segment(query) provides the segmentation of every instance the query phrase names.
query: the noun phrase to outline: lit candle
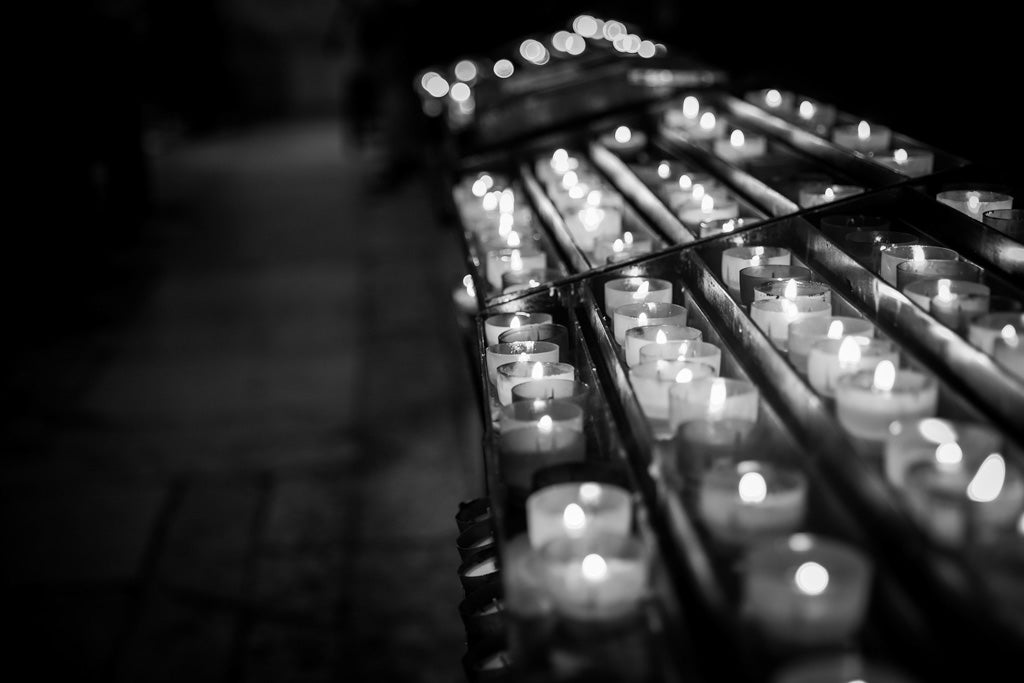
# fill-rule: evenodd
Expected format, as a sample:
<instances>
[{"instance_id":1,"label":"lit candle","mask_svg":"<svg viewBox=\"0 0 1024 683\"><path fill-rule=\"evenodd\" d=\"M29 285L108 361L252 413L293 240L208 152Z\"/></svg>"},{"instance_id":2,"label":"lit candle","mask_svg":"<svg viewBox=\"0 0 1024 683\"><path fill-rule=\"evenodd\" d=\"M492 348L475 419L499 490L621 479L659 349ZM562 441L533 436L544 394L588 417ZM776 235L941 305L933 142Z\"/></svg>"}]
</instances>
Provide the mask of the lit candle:
<instances>
[{"instance_id":1,"label":"lit candle","mask_svg":"<svg viewBox=\"0 0 1024 683\"><path fill-rule=\"evenodd\" d=\"M935 319L950 328L962 334L967 333L970 321L989 312L991 300L987 286L971 282L938 280L934 282L936 286L935 294L929 301L926 307ZM953 293L953 282L962 282L959 293ZM951 283L947 286L942 286L947 282Z\"/></svg>"},{"instance_id":2,"label":"lit candle","mask_svg":"<svg viewBox=\"0 0 1024 683\"><path fill-rule=\"evenodd\" d=\"M958 189L940 192L936 196L937 201L952 207L968 216L977 220L982 220L985 211L1013 209L1013 196L1005 193L985 190L965 189Z\"/></svg>"},{"instance_id":3,"label":"lit candle","mask_svg":"<svg viewBox=\"0 0 1024 683\"><path fill-rule=\"evenodd\" d=\"M716 376L720 373L721 363L721 349L715 345L704 341L683 341L681 342L669 342L665 344L648 344L640 348L640 364L658 360L682 360L710 365Z\"/></svg>"},{"instance_id":4,"label":"lit candle","mask_svg":"<svg viewBox=\"0 0 1024 683\"><path fill-rule=\"evenodd\" d=\"M669 393L671 388L676 385L716 376L717 372L711 365L688 361L654 360L637 365L629 370L630 381L635 395L656 436L660 438L672 437L673 432L669 426Z\"/></svg>"},{"instance_id":5,"label":"lit candle","mask_svg":"<svg viewBox=\"0 0 1024 683\"><path fill-rule=\"evenodd\" d=\"M884 247L880 249L879 270L880 277L892 286L898 286L897 271L898 265L904 261L911 260L919 261L932 260L958 260L959 254L951 249L928 245L916 244L910 245L903 244Z\"/></svg>"},{"instance_id":6,"label":"lit candle","mask_svg":"<svg viewBox=\"0 0 1024 683\"><path fill-rule=\"evenodd\" d=\"M556 344L544 341L518 341L510 343L499 343L488 346L485 350L485 356L489 379L492 384L497 384L497 369L500 365L517 361L530 361L556 362L559 360L560 350Z\"/></svg>"},{"instance_id":7,"label":"lit candle","mask_svg":"<svg viewBox=\"0 0 1024 683\"><path fill-rule=\"evenodd\" d=\"M533 492L526 500L527 530L531 545L538 550L551 540L565 538L580 538L596 534L629 535L632 523L632 502L628 491L618 486L593 482L572 482L544 487Z\"/></svg>"},{"instance_id":8,"label":"lit candle","mask_svg":"<svg viewBox=\"0 0 1024 683\"><path fill-rule=\"evenodd\" d=\"M829 316L798 321L790 325L787 348L790 361L799 372L807 375L809 354L813 344L819 340L830 339L838 340L846 336L853 336L869 338L874 337L875 330L871 323L863 319L839 316Z\"/></svg>"},{"instance_id":9,"label":"lit candle","mask_svg":"<svg viewBox=\"0 0 1024 683\"><path fill-rule=\"evenodd\" d=\"M905 286L902 291L909 299L926 311L930 311L932 299L939 295L945 300L951 300L953 296L990 297L990 287L976 282L946 278L938 278L936 279L923 279L915 281Z\"/></svg>"},{"instance_id":10,"label":"lit candle","mask_svg":"<svg viewBox=\"0 0 1024 683\"><path fill-rule=\"evenodd\" d=\"M771 640L803 645L834 644L844 642L860 628L866 613L873 567L869 559L862 551L844 542L820 536L800 533L787 538L770 540L755 544L748 553L742 583L742 614Z\"/></svg>"},{"instance_id":11,"label":"lit candle","mask_svg":"<svg viewBox=\"0 0 1024 683\"><path fill-rule=\"evenodd\" d=\"M842 376L836 381L836 408L839 421L846 431L858 438L874 441L882 441L887 437L892 420L902 420L934 416L937 409L938 399L938 386L934 378L912 370L897 370L893 362L886 360L879 363L875 369Z\"/></svg>"},{"instance_id":12,"label":"lit candle","mask_svg":"<svg viewBox=\"0 0 1024 683\"><path fill-rule=\"evenodd\" d=\"M717 377L701 379L686 383L677 383L669 389L669 428L674 433L681 424L698 419L744 419L753 422L757 422L759 402L759 390L755 385L744 380Z\"/></svg>"},{"instance_id":13,"label":"lit candle","mask_svg":"<svg viewBox=\"0 0 1024 683\"><path fill-rule=\"evenodd\" d=\"M620 125L612 132L601 136L600 140L603 145L614 151L625 152L631 153L641 151L646 145L647 141L647 137L644 132L632 129L628 126L624 125Z\"/></svg>"},{"instance_id":14,"label":"lit candle","mask_svg":"<svg viewBox=\"0 0 1024 683\"><path fill-rule=\"evenodd\" d=\"M870 124L863 120L854 125L837 126L833 131L833 140L836 144L861 153L870 154L881 152L889 149L891 141L891 130L883 126Z\"/></svg>"},{"instance_id":15,"label":"lit candle","mask_svg":"<svg viewBox=\"0 0 1024 683\"><path fill-rule=\"evenodd\" d=\"M749 305L755 300L755 289L764 284L772 282L779 282L786 286L789 282L800 281L811 281L812 273L806 267L788 265L752 265L739 270L739 297L742 304Z\"/></svg>"},{"instance_id":16,"label":"lit candle","mask_svg":"<svg viewBox=\"0 0 1024 683\"><path fill-rule=\"evenodd\" d=\"M585 440L583 434L572 426L555 423L551 416L543 416L531 425L505 430L500 433L498 441L499 468L502 480L511 489L518 492L526 492L532 488L532 479L535 471L557 463L582 461L585 456Z\"/></svg>"},{"instance_id":17,"label":"lit candle","mask_svg":"<svg viewBox=\"0 0 1024 683\"><path fill-rule=\"evenodd\" d=\"M837 117L837 110L833 105L812 100L804 97L798 104L796 116L790 119L803 128L811 130L822 136L827 136Z\"/></svg>"},{"instance_id":18,"label":"lit candle","mask_svg":"<svg viewBox=\"0 0 1024 683\"><path fill-rule=\"evenodd\" d=\"M743 419L718 418L694 420L681 424L675 433L675 458L665 475L675 478L671 483L686 494L698 490L697 486L713 462L736 462L744 459L747 454L756 457L763 452L755 422Z\"/></svg>"},{"instance_id":19,"label":"lit candle","mask_svg":"<svg viewBox=\"0 0 1024 683\"><path fill-rule=\"evenodd\" d=\"M613 239L604 238L598 241L593 251L593 259L594 263L611 262L614 257L633 257L650 252L654 246L652 240L635 237L630 231L626 231Z\"/></svg>"},{"instance_id":20,"label":"lit candle","mask_svg":"<svg viewBox=\"0 0 1024 683\"><path fill-rule=\"evenodd\" d=\"M518 271L508 271L502 274L502 293L507 294L527 291L541 287L550 285L565 276L562 272L549 268L542 269L526 269Z\"/></svg>"},{"instance_id":21,"label":"lit candle","mask_svg":"<svg viewBox=\"0 0 1024 683\"><path fill-rule=\"evenodd\" d=\"M740 288L740 273L744 268L764 265L768 266L783 265L788 266L791 262L791 251L781 247L759 246L742 246L726 249L722 255L722 266L721 270L723 282L728 289L738 292Z\"/></svg>"},{"instance_id":22,"label":"lit candle","mask_svg":"<svg viewBox=\"0 0 1024 683\"><path fill-rule=\"evenodd\" d=\"M689 227L696 226L703 222L735 218L739 216L739 205L736 199L724 192L713 195L704 193L698 203L692 203L686 206L676 209L677 215L681 221Z\"/></svg>"},{"instance_id":23,"label":"lit candle","mask_svg":"<svg viewBox=\"0 0 1024 683\"><path fill-rule=\"evenodd\" d=\"M454 288L452 297L458 311L463 314L470 315L475 314L478 310L478 304L476 296L476 290L473 281L472 276L467 274L463 277L461 286Z\"/></svg>"},{"instance_id":24,"label":"lit candle","mask_svg":"<svg viewBox=\"0 0 1024 683\"><path fill-rule=\"evenodd\" d=\"M511 388L526 381L546 379L559 379L576 380L575 369L571 364L560 362L542 362L516 361L497 366L497 391L499 403L506 406L512 402Z\"/></svg>"},{"instance_id":25,"label":"lit candle","mask_svg":"<svg viewBox=\"0 0 1024 683\"><path fill-rule=\"evenodd\" d=\"M702 238L731 233L761 223L764 219L751 216L741 217L703 221L699 225L698 237Z\"/></svg>"},{"instance_id":26,"label":"lit candle","mask_svg":"<svg viewBox=\"0 0 1024 683\"><path fill-rule=\"evenodd\" d=\"M686 326L688 311L683 307L672 303L654 302L649 301L644 303L631 303L620 306L615 309L613 315L613 329L616 342L621 345L625 343L625 332L631 328L649 325L669 325Z\"/></svg>"},{"instance_id":27,"label":"lit candle","mask_svg":"<svg viewBox=\"0 0 1024 683\"><path fill-rule=\"evenodd\" d=\"M832 183L812 182L800 186L798 193L798 203L800 207L805 208L817 206L845 199L863 193L865 189L859 186Z\"/></svg>"},{"instance_id":28,"label":"lit candle","mask_svg":"<svg viewBox=\"0 0 1024 683\"><path fill-rule=\"evenodd\" d=\"M568 329L563 325L552 323L526 325L505 331L499 337L499 344L505 343L509 344L517 342L551 342L559 347L559 358L571 358L571 347L569 343Z\"/></svg>"},{"instance_id":29,"label":"lit candle","mask_svg":"<svg viewBox=\"0 0 1024 683\"><path fill-rule=\"evenodd\" d=\"M639 277L612 279L604 284L605 312L610 319L614 314L615 310L620 306L628 304L652 302L672 303L672 283L663 279Z\"/></svg>"},{"instance_id":30,"label":"lit candle","mask_svg":"<svg viewBox=\"0 0 1024 683\"><path fill-rule=\"evenodd\" d=\"M577 539L566 538L549 541L539 552L547 568L547 582L556 612L568 617L583 621L602 621L620 618L638 610L648 594L650 565L648 553L639 538L605 534L595 535Z\"/></svg>"},{"instance_id":31,"label":"lit candle","mask_svg":"<svg viewBox=\"0 0 1024 683\"><path fill-rule=\"evenodd\" d=\"M546 420L552 427L557 426L583 433L585 426L585 410L571 399L557 398L542 398L529 401L514 401L510 404L502 407L499 413L497 431L501 433L521 428L536 428L542 426Z\"/></svg>"},{"instance_id":32,"label":"lit candle","mask_svg":"<svg viewBox=\"0 0 1024 683\"><path fill-rule=\"evenodd\" d=\"M818 318L822 319L831 317L832 309L830 304L818 298L806 297L799 299L784 297L775 299L764 299L755 301L751 304L750 313L751 319L769 338L776 347L783 351L787 348L790 324L804 320Z\"/></svg>"},{"instance_id":33,"label":"lit candle","mask_svg":"<svg viewBox=\"0 0 1024 683\"><path fill-rule=\"evenodd\" d=\"M994 341L992 356L996 363L1019 379L1024 380L1024 346L1018 333L1013 325L1007 324L1001 329L999 338Z\"/></svg>"},{"instance_id":34,"label":"lit candle","mask_svg":"<svg viewBox=\"0 0 1024 683\"><path fill-rule=\"evenodd\" d=\"M886 477L890 483L898 488L903 488L906 474L910 466L916 463L934 461L938 463L959 467L962 462L978 464L990 453L1001 451L1003 444L1002 435L989 425L930 417L922 419L894 421L891 425L886 439L883 460Z\"/></svg>"},{"instance_id":35,"label":"lit candle","mask_svg":"<svg viewBox=\"0 0 1024 683\"><path fill-rule=\"evenodd\" d=\"M875 156L876 161L887 167L909 177L918 177L932 173L934 162L934 153L928 150L920 149L910 149L898 148L890 155Z\"/></svg>"},{"instance_id":36,"label":"lit candle","mask_svg":"<svg viewBox=\"0 0 1024 683\"><path fill-rule=\"evenodd\" d=\"M691 327L674 325L648 325L627 330L625 340L624 349L627 366L631 367L637 365L640 361L640 351L642 347L652 343L663 344L674 342L701 340L703 335L700 330Z\"/></svg>"},{"instance_id":37,"label":"lit candle","mask_svg":"<svg viewBox=\"0 0 1024 683\"><path fill-rule=\"evenodd\" d=\"M998 312L985 314L972 320L968 330L968 338L969 342L991 356L994 352L996 341L1002 337L1007 325L1011 326L1017 337L1024 335L1024 314L1017 312Z\"/></svg>"},{"instance_id":38,"label":"lit candle","mask_svg":"<svg viewBox=\"0 0 1024 683\"><path fill-rule=\"evenodd\" d=\"M547 258L546 253L535 248L511 247L490 250L487 254L486 269L488 282L496 291L501 291L503 274L510 271L515 271L542 269L547 268Z\"/></svg>"},{"instance_id":39,"label":"lit candle","mask_svg":"<svg viewBox=\"0 0 1024 683\"><path fill-rule=\"evenodd\" d=\"M912 259L898 263L896 270L897 287L903 292L908 285L921 280L951 279L953 280L976 281L980 279L982 272L979 267L967 262L954 259L928 259L922 260Z\"/></svg>"},{"instance_id":40,"label":"lit candle","mask_svg":"<svg viewBox=\"0 0 1024 683\"><path fill-rule=\"evenodd\" d=\"M844 336L839 338L826 338L815 341L809 349L807 373L810 384L820 395L831 398L835 396L835 388L839 377L861 371L873 371L876 366L883 361L888 361L898 368L899 362L898 350L888 340L859 336Z\"/></svg>"},{"instance_id":41,"label":"lit candle","mask_svg":"<svg viewBox=\"0 0 1024 683\"><path fill-rule=\"evenodd\" d=\"M573 380L555 379L532 380L515 385L512 389L513 404L522 401L534 402L540 400L548 400L561 399L570 400L581 408L586 416L589 409L589 404L591 393L590 388L586 383Z\"/></svg>"},{"instance_id":42,"label":"lit candle","mask_svg":"<svg viewBox=\"0 0 1024 683\"><path fill-rule=\"evenodd\" d=\"M730 162L737 163L764 155L767 149L767 141L764 136L752 134L735 128L727 139L719 139L714 141L713 149L715 154L721 158Z\"/></svg>"},{"instance_id":43,"label":"lit candle","mask_svg":"<svg viewBox=\"0 0 1024 683\"><path fill-rule=\"evenodd\" d=\"M486 342L490 345L499 343L499 337L504 331L521 327L527 325L549 323L553 321L551 314L539 312L516 312L512 313L504 313L491 316L486 319L484 325Z\"/></svg>"},{"instance_id":44,"label":"lit candle","mask_svg":"<svg viewBox=\"0 0 1024 683\"><path fill-rule=\"evenodd\" d=\"M797 469L782 465L748 460L737 463L730 460L722 460L712 464L710 469L703 477L699 492L699 505L700 517L710 533L717 541L732 545L743 545L775 535L791 533L802 525L806 509L807 487L806 477Z\"/></svg>"}]
</instances>

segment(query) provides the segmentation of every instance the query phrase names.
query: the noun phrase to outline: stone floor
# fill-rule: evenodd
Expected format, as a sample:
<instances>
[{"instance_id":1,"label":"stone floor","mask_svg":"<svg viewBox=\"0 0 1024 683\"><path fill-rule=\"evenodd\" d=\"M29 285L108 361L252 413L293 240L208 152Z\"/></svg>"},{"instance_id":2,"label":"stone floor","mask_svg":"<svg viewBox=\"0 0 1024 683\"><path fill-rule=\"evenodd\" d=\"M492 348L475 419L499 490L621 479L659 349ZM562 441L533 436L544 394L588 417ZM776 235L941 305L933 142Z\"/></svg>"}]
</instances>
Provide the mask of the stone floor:
<instances>
[{"instance_id":1,"label":"stone floor","mask_svg":"<svg viewBox=\"0 0 1024 683\"><path fill-rule=\"evenodd\" d=\"M454 515L459 501L479 495L479 427L450 295L461 274L456 238L441 226L418 180L384 192L367 191L364 155L341 140L334 122L270 126L177 147L155 159L157 206L142 243L111 255L110 272L131 274L80 294L84 307L78 319L13 357L4 389L5 423L0 464L0 531L5 621L19 633L13 644L41 681L51 673L104 681L458 681L463 646Z\"/></svg>"}]
</instances>

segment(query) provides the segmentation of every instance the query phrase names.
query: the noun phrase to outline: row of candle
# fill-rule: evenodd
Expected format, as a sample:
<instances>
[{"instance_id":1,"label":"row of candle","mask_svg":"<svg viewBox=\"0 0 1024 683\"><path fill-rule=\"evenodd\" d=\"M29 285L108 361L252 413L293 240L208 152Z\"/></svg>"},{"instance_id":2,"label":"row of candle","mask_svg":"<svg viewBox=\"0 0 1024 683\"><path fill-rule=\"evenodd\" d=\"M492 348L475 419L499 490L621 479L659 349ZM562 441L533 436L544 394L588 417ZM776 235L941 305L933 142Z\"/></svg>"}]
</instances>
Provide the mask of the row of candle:
<instances>
[{"instance_id":1,"label":"row of candle","mask_svg":"<svg viewBox=\"0 0 1024 683\"><path fill-rule=\"evenodd\" d=\"M1008 193L981 189L964 188L940 191L936 196L936 200L951 207L974 219L982 221L985 225L1018 241L1024 242L1024 210L1012 208L1014 197Z\"/></svg>"}]
</instances>

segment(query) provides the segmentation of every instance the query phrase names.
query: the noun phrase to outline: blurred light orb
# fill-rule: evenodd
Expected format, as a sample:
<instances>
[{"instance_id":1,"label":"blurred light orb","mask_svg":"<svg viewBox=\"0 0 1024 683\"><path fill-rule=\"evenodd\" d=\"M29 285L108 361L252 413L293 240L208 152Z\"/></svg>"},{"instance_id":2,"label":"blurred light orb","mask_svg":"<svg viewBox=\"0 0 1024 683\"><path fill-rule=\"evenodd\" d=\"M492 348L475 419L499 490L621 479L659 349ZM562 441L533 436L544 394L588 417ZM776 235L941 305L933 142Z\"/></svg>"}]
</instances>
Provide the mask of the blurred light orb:
<instances>
[{"instance_id":1,"label":"blurred light orb","mask_svg":"<svg viewBox=\"0 0 1024 683\"><path fill-rule=\"evenodd\" d=\"M542 47L542 52L539 58L533 60L534 65L542 66L546 64L550 61L550 52Z\"/></svg>"},{"instance_id":2,"label":"blurred light orb","mask_svg":"<svg viewBox=\"0 0 1024 683\"><path fill-rule=\"evenodd\" d=\"M431 81L436 78L440 78L440 74L436 72L432 71L426 71L421 77L419 81L422 89L429 92L428 85Z\"/></svg>"},{"instance_id":3,"label":"blurred light orb","mask_svg":"<svg viewBox=\"0 0 1024 683\"><path fill-rule=\"evenodd\" d=\"M471 60L461 60L455 65L454 69L455 77L461 81L472 81L477 77L478 73L477 67Z\"/></svg>"},{"instance_id":4,"label":"blurred light orb","mask_svg":"<svg viewBox=\"0 0 1024 683\"><path fill-rule=\"evenodd\" d=\"M626 36L625 51L629 53L634 54L638 52L641 42L641 40L639 36L635 34L629 34Z\"/></svg>"},{"instance_id":5,"label":"blurred light orb","mask_svg":"<svg viewBox=\"0 0 1024 683\"><path fill-rule=\"evenodd\" d=\"M627 39L625 35L620 35L615 38L612 41L613 46L616 51L621 52L627 52Z\"/></svg>"},{"instance_id":6,"label":"blurred light orb","mask_svg":"<svg viewBox=\"0 0 1024 683\"><path fill-rule=\"evenodd\" d=\"M566 50L570 55L576 56L581 54L585 51L586 45L586 41L583 36L571 33L567 43Z\"/></svg>"},{"instance_id":7,"label":"blurred light orb","mask_svg":"<svg viewBox=\"0 0 1024 683\"><path fill-rule=\"evenodd\" d=\"M589 15L580 15L574 19L572 27L575 32L585 37L594 37L599 31L597 20L593 17Z\"/></svg>"},{"instance_id":8,"label":"blurred light orb","mask_svg":"<svg viewBox=\"0 0 1024 683\"><path fill-rule=\"evenodd\" d=\"M641 58L651 58L655 56L656 49L654 43L648 40L644 40L640 42L637 52Z\"/></svg>"},{"instance_id":9,"label":"blurred light orb","mask_svg":"<svg viewBox=\"0 0 1024 683\"><path fill-rule=\"evenodd\" d=\"M438 75L435 75L426 83L425 88L429 94L436 98L444 97L449 92L449 85L446 79Z\"/></svg>"},{"instance_id":10,"label":"blurred light orb","mask_svg":"<svg viewBox=\"0 0 1024 683\"><path fill-rule=\"evenodd\" d=\"M450 95L453 100L460 103L468 101L471 96L471 89L466 83L458 82L451 86Z\"/></svg>"},{"instance_id":11,"label":"blurred light orb","mask_svg":"<svg viewBox=\"0 0 1024 683\"><path fill-rule=\"evenodd\" d=\"M603 27L603 34L606 39L614 41L618 37L626 34L626 28L621 22L614 20L608 20Z\"/></svg>"},{"instance_id":12,"label":"blurred light orb","mask_svg":"<svg viewBox=\"0 0 1024 683\"><path fill-rule=\"evenodd\" d=\"M520 46L520 53L523 58L528 61L533 62L541 58L545 50L542 44L538 41L534 39L527 39L522 42Z\"/></svg>"},{"instance_id":13,"label":"blurred light orb","mask_svg":"<svg viewBox=\"0 0 1024 683\"><path fill-rule=\"evenodd\" d=\"M551 43L554 49L560 52L567 52L569 41L572 40L572 34L567 31L562 30L557 32L552 36Z\"/></svg>"},{"instance_id":14,"label":"blurred light orb","mask_svg":"<svg viewBox=\"0 0 1024 683\"><path fill-rule=\"evenodd\" d=\"M499 78L505 79L513 75L514 71L514 65L509 59L499 59L494 65L493 70L494 74Z\"/></svg>"}]
</instances>

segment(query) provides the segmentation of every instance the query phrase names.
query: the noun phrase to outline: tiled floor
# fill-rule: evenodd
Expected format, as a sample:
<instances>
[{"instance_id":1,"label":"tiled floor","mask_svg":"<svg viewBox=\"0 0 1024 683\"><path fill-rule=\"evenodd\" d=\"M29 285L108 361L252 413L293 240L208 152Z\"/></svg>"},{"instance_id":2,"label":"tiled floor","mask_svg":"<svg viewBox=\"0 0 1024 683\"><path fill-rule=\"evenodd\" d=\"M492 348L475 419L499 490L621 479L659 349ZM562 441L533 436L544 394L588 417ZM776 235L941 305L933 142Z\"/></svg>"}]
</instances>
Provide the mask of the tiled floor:
<instances>
[{"instance_id":1,"label":"tiled floor","mask_svg":"<svg viewBox=\"0 0 1024 683\"><path fill-rule=\"evenodd\" d=\"M14 407L1 445L0 514L6 622L20 632L15 644L37 674L72 673L78 681L457 681L463 647L454 517L459 501L478 495L479 437L472 388L449 299L460 275L456 237L439 226L423 187L415 182L385 193L367 193L361 154L338 139L335 123L280 125L183 146L156 159L157 209L137 258L149 260L140 296L95 295L82 318L94 322L66 331L18 357L4 403Z\"/></svg>"}]
</instances>

